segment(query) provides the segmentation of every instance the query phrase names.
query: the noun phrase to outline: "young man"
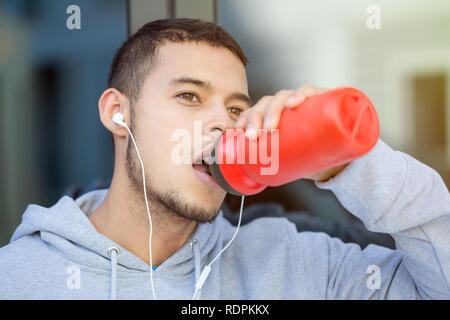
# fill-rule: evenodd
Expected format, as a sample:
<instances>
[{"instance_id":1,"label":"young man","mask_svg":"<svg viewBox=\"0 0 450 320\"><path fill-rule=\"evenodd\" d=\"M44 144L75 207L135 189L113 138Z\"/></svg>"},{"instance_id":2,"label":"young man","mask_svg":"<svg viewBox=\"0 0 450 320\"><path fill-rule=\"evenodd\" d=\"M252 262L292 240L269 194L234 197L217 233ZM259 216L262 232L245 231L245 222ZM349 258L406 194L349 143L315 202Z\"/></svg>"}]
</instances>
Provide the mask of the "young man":
<instances>
[{"instance_id":1,"label":"young man","mask_svg":"<svg viewBox=\"0 0 450 320\"><path fill-rule=\"evenodd\" d=\"M0 249L0 298L7 299L191 299L195 283L204 267L212 261L231 239L235 230L223 217L219 209L225 195L224 190L200 176L201 165L174 164L171 157L174 144L170 137L175 130L184 129L193 134L194 121L202 120L202 134L213 141L228 128L245 128L249 138L254 138L258 128L276 128L281 110L296 106L307 97L322 93L324 89L305 86L296 91L284 90L261 99L253 107L249 97L245 68L247 60L239 45L226 31L214 24L190 19L166 19L146 24L119 49L112 64L107 89L99 99L100 121L114 135L115 165L110 189L92 191L75 200L65 196L49 209L34 205L28 206L10 244ZM319 173L311 177L319 188L332 190L344 206L363 221L368 230L392 234L396 242L396 251L370 244L364 251L354 244L345 244L322 233L297 232L293 224L282 218L261 218L243 226L234 241L215 262L197 298L218 299L448 299L450 294L450 202L448 190L436 172L405 154L393 150L380 140L367 155L348 164ZM153 286L150 276L149 225L142 183L142 170L128 130L112 121L113 115L122 112L139 148L146 174L146 187L152 220L152 270ZM206 146L203 154L192 154L192 162L208 153Z\"/></svg>"}]
</instances>

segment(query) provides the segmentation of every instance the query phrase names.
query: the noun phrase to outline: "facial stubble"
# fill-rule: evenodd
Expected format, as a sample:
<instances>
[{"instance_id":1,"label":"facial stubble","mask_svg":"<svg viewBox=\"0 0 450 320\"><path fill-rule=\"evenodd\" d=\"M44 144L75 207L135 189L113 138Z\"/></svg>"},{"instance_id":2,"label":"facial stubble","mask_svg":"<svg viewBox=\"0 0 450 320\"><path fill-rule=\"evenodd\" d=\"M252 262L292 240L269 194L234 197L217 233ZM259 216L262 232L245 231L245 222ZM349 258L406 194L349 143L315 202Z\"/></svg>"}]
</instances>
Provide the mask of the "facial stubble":
<instances>
[{"instance_id":1,"label":"facial stubble","mask_svg":"<svg viewBox=\"0 0 450 320\"><path fill-rule=\"evenodd\" d=\"M160 191L155 188L149 174L149 168L145 168L145 175L147 196L152 217L165 222L175 219L181 218L202 223L212 223L218 214L219 208L215 209L206 209L190 202L184 197L182 193L172 188L164 191ZM136 199L140 199L145 209L145 203L141 165L140 165L134 145L129 138L126 153L126 171L134 193L136 194ZM130 123L130 130L136 140L136 136L132 126ZM147 216L145 213L145 218L147 221Z\"/></svg>"}]
</instances>

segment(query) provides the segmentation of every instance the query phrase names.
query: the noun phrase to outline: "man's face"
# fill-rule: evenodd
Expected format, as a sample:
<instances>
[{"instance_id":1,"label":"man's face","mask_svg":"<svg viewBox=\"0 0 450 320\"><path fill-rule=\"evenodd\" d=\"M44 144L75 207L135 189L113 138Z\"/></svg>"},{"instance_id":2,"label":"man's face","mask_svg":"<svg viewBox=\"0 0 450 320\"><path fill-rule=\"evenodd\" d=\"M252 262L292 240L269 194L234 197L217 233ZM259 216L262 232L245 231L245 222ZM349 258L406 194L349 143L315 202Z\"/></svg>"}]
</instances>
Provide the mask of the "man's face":
<instances>
[{"instance_id":1,"label":"man's face","mask_svg":"<svg viewBox=\"0 0 450 320\"><path fill-rule=\"evenodd\" d=\"M133 132L145 165L148 196L179 216L204 222L214 219L226 194L220 187L211 185L200 172L203 168L187 163L180 164L173 161L173 148L181 143L172 139L173 133L180 129L190 133L190 157L192 162L198 158L198 152L204 150L228 128L233 128L240 112L249 107L248 90L245 68L240 59L226 48L216 48L204 43L169 43L159 48L157 65L150 73L143 85L139 98L134 107ZM140 167L132 142L130 140L127 152L127 170L134 187L142 191L142 181ZM194 121L200 121L203 140L201 150L194 150Z\"/></svg>"}]
</instances>

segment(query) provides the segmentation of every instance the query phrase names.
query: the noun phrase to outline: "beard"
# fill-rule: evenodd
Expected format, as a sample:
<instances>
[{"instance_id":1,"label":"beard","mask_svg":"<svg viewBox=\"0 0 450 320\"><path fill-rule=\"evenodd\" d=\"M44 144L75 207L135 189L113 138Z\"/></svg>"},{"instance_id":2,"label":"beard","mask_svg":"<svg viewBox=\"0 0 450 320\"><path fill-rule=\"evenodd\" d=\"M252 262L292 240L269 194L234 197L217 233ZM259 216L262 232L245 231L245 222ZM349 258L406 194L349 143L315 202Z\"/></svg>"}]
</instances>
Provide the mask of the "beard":
<instances>
[{"instance_id":1,"label":"beard","mask_svg":"<svg viewBox=\"0 0 450 320\"><path fill-rule=\"evenodd\" d=\"M181 218L202 223L212 223L218 214L220 207L213 209L207 209L191 203L179 192L173 189L170 189L163 192L156 190L149 179L148 171L145 176L147 196L151 212L159 213L157 218L166 221L170 219L170 216ZM143 200L145 205L145 198L143 197L144 187L143 189L142 169L133 143L130 137L128 144L126 154L126 169L133 191L136 192L137 198Z\"/></svg>"}]
</instances>

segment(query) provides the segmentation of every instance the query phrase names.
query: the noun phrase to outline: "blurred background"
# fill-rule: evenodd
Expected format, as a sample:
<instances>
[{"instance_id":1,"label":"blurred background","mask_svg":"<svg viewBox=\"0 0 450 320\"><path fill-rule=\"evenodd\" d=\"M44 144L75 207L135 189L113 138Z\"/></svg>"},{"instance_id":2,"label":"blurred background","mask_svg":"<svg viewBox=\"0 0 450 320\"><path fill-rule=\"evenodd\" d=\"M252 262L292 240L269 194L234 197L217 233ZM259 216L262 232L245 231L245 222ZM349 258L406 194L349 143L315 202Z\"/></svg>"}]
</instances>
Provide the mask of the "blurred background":
<instances>
[{"instance_id":1,"label":"blurred background","mask_svg":"<svg viewBox=\"0 0 450 320\"><path fill-rule=\"evenodd\" d=\"M148 21L169 17L199 18L218 23L233 35L242 46L249 59L248 74L250 93L254 100L282 89L295 89L305 84L326 87L353 86L365 92L373 102L379 114L381 125L381 138L394 148L408 153L438 171L449 187L450 178L450 2L446 0L425 1L421 0L372 1L360 0L244 0L0 0L0 246L7 244L27 205L31 203L49 207L65 193L107 184L113 170L113 151L110 135L99 121L97 102L106 85L107 74L114 53L128 36ZM310 181L299 180L277 188L269 188L258 195L246 198L246 205L278 203L288 212L298 212L328 223L355 220L329 191L318 190ZM71 14L66 11L71 4L80 7L80 29L68 29L66 23ZM238 210L238 198L228 195L224 205L232 211Z\"/></svg>"}]
</instances>

